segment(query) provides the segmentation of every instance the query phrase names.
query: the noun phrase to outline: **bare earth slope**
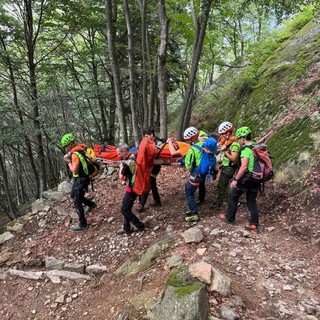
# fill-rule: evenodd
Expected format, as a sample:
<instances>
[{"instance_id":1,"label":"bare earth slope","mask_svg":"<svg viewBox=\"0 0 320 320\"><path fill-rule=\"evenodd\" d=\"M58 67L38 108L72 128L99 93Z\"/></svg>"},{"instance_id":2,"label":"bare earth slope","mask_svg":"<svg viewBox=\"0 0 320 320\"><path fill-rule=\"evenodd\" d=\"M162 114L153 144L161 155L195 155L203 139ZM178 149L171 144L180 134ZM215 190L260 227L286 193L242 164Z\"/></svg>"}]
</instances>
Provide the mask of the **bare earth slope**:
<instances>
[{"instance_id":1,"label":"bare earth slope","mask_svg":"<svg viewBox=\"0 0 320 320\"><path fill-rule=\"evenodd\" d=\"M141 293L159 299L170 272L165 259L175 252L183 254L185 266L202 258L195 252L199 248L207 248L204 256L210 257L213 265L231 277L233 296L227 299L214 294L209 294L211 315L220 318L219 311L222 305L235 298L242 302L235 308L241 319L300 319L308 314L313 314L316 319L320 317L320 262L319 245L310 243L319 237L319 184L320 162L307 179L302 190L293 192L288 185L277 185L272 182L266 186L265 195L258 198L261 215L261 232L256 238L244 238L242 230L247 221L247 213L245 204L240 204L236 224L232 225L225 224L218 219L218 214L224 212L225 206L220 212L208 209L214 197L216 181L207 183L207 201L200 207L201 221L196 223L206 236L200 244L185 244L180 234L192 225L185 223L183 217L185 207L183 169L163 166L158 181L163 207L150 207L139 216L148 223L146 231L134 234L129 237L115 233L122 225L122 217L119 211L124 190L120 183L104 179L95 183L95 193L91 193L98 206L92 213L88 214L89 228L82 232L74 232L70 230L70 221L63 219L53 211L50 217L50 221L44 229L39 229L35 216L24 226L24 231L2 245L1 252L8 251L14 252L23 260L40 257L50 256L70 262L79 262L83 261L87 264L99 264L107 266L107 271L92 281L83 282L65 281L59 284L53 284L49 279L39 280L30 280L8 276L0 281L0 319L102 319L107 320L126 319L131 320L142 319L146 313L142 303L148 298L136 299ZM137 277L115 277L114 272L123 262L139 253L162 237L166 232L168 225L172 226L175 246L157 260L155 266ZM23 270L43 270L43 267L25 267L21 261L11 266L4 264L0 266L0 275L6 270L13 267ZM73 210L71 203L66 201L57 205ZM55 301L63 296L63 303Z\"/></svg>"}]
</instances>

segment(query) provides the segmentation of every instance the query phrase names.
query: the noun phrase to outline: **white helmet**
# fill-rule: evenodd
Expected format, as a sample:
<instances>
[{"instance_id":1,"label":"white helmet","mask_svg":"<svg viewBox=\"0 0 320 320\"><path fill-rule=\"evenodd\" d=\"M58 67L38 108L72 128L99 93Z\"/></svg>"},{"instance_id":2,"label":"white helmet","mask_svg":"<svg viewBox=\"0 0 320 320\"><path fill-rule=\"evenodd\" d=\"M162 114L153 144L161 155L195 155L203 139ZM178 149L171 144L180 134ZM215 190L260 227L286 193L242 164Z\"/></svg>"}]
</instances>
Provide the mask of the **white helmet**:
<instances>
[{"instance_id":1,"label":"white helmet","mask_svg":"<svg viewBox=\"0 0 320 320\"><path fill-rule=\"evenodd\" d=\"M233 126L231 122L226 121L220 124L218 129L218 133L222 134L228 131L231 131L233 128Z\"/></svg>"},{"instance_id":2,"label":"white helmet","mask_svg":"<svg viewBox=\"0 0 320 320\"><path fill-rule=\"evenodd\" d=\"M185 140L188 140L192 138L193 137L198 136L199 132L198 131L195 127L191 127L187 128L184 132L183 136Z\"/></svg>"}]
</instances>

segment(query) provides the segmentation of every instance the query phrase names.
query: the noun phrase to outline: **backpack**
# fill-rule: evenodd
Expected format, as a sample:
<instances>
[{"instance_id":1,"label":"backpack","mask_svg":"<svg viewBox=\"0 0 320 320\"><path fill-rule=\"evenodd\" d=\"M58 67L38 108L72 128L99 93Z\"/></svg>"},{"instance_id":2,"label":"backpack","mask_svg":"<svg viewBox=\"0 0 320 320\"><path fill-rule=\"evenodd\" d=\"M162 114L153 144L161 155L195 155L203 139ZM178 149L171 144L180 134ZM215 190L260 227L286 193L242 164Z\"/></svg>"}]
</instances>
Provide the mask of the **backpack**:
<instances>
[{"instance_id":1,"label":"backpack","mask_svg":"<svg viewBox=\"0 0 320 320\"><path fill-rule=\"evenodd\" d=\"M193 172L200 175L205 176L210 175L214 175L216 166L216 159L215 154L217 150L217 141L213 138L207 138L201 148L199 145L195 145L191 146L194 147L201 151L201 157L200 161L199 166L194 168Z\"/></svg>"},{"instance_id":2,"label":"backpack","mask_svg":"<svg viewBox=\"0 0 320 320\"><path fill-rule=\"evenodd\" d=\"M250 179L251 181L260 182L264 182L268 181L273 178L274 174L272 162L270 158L270 155L268 151L267 145L263 144L252 144L254 145L245 146L251 149L254 157L254 163L253 172L250 173Z\"/></svg>"},{"instance_id":3,"label":"backpack","mask_svg":"<svg viewBox=\"0 0 320 320\"><path fill-rule=\"evenodd\" d=\"M81 163L82 169L85 175L90 177L91 178L95 177L100 171L100 166L97 161L96 159L96 155L93 149L85 145L78 145L82 148L72 152L75 154L79 157Z\"/></svg>"}]
</instances>

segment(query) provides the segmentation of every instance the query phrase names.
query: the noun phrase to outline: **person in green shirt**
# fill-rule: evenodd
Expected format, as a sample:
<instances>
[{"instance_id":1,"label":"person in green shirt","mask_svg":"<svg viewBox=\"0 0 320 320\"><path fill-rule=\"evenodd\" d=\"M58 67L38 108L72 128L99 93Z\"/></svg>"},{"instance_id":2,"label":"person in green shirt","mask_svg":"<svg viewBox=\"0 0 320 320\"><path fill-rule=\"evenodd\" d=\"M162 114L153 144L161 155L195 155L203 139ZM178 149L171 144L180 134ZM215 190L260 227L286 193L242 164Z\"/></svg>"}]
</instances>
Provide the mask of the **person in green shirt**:
<instances>
[{"instance_id":1,"label":"person in green shirt","mask_svg":"<svg viewBox=\"0 0 320 320\"><path fill-rule=\"evenodd\" d=\"M229 184L231 179L235 173L238 167L238 162L240 151L240 145L237 141L233 133L233 126L231 122L225 121L219 125L218 131L221 135L219 148L222 155L222 160L220 168L220 173L219 180L217 186L217 195L216 199L210 207L211 209L220 208L222 205L227 195L229 194L230 190Z\"/></svg>"},{"instance_id":2,"label":"person in green shirt","mask_svg":"<svg viewBox=\"0 0 320 320\"><path fill-rule=\"evenodd\" d=\"M231 191L229 195L227 214L220 214L220 219L227 223L234 223L235 221L239 199L242 194L246 193L247 206L250 213L250 224L244 227L253 233L257 233L259 225L259 213L256 201L256 199L260 186L260 182L251 181L249 173L253 171L254 161L254 157L252 151L248 146L252 145L251 137L252 133L249 127L241 127L236 132L236 138L242 147L240 155L241 161L241 165L238 171L234 177L230 185Z\"/></svg>"},{"instance_id":3,"label":"person in green shirt","mask_svg":"<svg viewBox=\"0 0 320 320\"><path fill-rule=\"evenodd\" d=\"M187 153L185 157L185 167L190 174L187 182L185 186L185 191L187 203L189 208L186 212L185 220L188 222L199 221L199 217L195 197L195 193L200 184L205 178L201 176L195 176L191 173L195 168L199 166L201 158L201 151L197 148L191 146ZM184 138L189 144L194 145L198 141L199 131L193 127L188 127L184 132Z\"/></svg>"}]
</instances>

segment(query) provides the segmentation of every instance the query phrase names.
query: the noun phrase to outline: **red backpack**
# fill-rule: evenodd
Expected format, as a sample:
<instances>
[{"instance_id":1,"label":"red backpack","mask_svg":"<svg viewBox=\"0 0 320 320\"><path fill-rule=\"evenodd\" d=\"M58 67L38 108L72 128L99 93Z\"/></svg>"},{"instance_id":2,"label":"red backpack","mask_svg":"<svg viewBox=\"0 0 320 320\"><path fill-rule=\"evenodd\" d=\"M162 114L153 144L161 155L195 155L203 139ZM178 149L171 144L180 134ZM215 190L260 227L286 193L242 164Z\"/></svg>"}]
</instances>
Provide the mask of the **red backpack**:
<instances>
[{"instance_id":1,"label":"red backpack","mask_svg":"<svg viewBox=\"0 0 320 320\"><path fill-rule=\"evenodd\" d=\"M266 144L253 144L253 145L245 146L253 150L252 151L254 158L254 164L253 171L251 174L251 179L252 181L261 182L265 182L273 178L274 174L272 162L270 158L270 155Z\"/></svg>"}]
</instances>

